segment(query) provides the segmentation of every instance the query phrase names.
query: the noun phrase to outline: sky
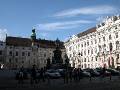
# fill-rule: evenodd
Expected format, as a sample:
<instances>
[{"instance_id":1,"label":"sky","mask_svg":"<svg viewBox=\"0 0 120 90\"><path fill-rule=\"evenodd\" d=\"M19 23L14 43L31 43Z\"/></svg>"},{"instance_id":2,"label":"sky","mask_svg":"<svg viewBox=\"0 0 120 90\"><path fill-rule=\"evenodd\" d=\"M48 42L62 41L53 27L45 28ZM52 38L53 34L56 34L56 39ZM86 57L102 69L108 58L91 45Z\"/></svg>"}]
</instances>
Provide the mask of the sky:
<instances>
[{"instance_id":1,"label":"sky","mask_svg":"<svg viewBox=\"0 0 120 90\"><path fill-rule=\"evenodd\" d=\"M52 40L56 40L56 38L58 38L63 41L66 41L70 36L75 35L79 33L95 26L101 22L106 16L111 16L115 15L120 14L120 0L0 0L0 40L5 40L6 34L9 36L24 37L30 38L31 33L33 28L35 28L37 36L37 38Z\"/></svg>"}]
</instances>

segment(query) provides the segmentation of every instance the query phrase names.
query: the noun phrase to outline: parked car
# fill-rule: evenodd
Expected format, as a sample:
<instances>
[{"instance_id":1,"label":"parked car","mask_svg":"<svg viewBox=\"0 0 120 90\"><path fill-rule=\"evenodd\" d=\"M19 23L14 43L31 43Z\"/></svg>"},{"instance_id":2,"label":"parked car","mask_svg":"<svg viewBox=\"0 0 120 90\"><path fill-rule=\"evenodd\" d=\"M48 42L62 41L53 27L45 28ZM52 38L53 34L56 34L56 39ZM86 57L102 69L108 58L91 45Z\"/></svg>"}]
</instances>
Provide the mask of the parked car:
<instances>
[{"instance_id":1,"label":"parked car","mask_svg":"<svg viewBox=\"0 0 120 90\"><path fill-rule=\"evenodd\" d=\"M107 69L105 70L111 73L111 75L115 76L120 75L120 72L118 70L112 69L108 68L110 69Z\"/></svg>"},{"instance_id":2,"label":"parked car","mask_svg":"<svg viewBox=\"0 0 120 90\"><path fill-rule=\"evenodd\" d=\"M103 68L96 68L95 70L101 74L99 75L103 75ZM110 76L112 74L110 72L105 70L104 75L105 76Z\"/></svg>"},{"instance_id":3,"label":"parked car","mask_svg":"<svg viewBox=\"0 0 120 90\"><path fill-rule=\"evenodd\" d=\"M90 73L92 77L100 76L100 73L98 72L94 69L91 69L87 68L89 69L85 69L83 70Z\"/></svg>"},{"instance_id":4,"label":"parked car","mask_svg":"<svg viewBox=\"0 0 120 90\"><path fill-rule=\"evenodd\" d=\"M65 70L63 69L57 69L57 72L59 72L62 78L63 76L64 78L65 72Z\"/></svg>"},{"instance_id":5,"label":"parked car","mask_svg":"<svg viewBox=\"0 0 120 90\"><path fill-rule=\"evenodd\" d=\"M90 77L90 73L86 71L82 71L82 77Z\"/></svg>"},{"instance_id":6,"label":"parked car","mask_svg":"<svg viewBox=\"0 0 120 90\"><path fill-rule=\"evenodd\" d=\"M61 77L60 73L56 70L50 69L51 70L47 70L45 73L45 76L49 76L51 78L60 78Z\"/></svg>"}]
</instances>

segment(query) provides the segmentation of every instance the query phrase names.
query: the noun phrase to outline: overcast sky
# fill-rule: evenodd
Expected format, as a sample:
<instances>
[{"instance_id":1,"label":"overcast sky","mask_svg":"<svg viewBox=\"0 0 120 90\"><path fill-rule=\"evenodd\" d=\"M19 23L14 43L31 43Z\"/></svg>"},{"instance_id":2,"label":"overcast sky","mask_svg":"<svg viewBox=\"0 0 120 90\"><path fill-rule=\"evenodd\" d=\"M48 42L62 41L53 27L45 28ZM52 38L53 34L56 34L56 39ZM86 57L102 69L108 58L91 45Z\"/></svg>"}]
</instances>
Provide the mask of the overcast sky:
<instances>
[{"instance_id":1,"label":"overcast sky","mask_svg":"<svg viewBox=\"0 0 120 90\"><path fill-rule=\"evenodd\" d=\"M107 16L111 16L113 15L120 14L120 0L0 0L0 40L4 40L5 35L6 33L10 36L28 37L29 38L30 37L32 28L35 28L37 33L37 38L42 38L55 40L58 36L59 39L64 41L65 40L72 35L75 34L79 33L88 29L95 26L104 18Z\"/></svg>"}]
</instances>

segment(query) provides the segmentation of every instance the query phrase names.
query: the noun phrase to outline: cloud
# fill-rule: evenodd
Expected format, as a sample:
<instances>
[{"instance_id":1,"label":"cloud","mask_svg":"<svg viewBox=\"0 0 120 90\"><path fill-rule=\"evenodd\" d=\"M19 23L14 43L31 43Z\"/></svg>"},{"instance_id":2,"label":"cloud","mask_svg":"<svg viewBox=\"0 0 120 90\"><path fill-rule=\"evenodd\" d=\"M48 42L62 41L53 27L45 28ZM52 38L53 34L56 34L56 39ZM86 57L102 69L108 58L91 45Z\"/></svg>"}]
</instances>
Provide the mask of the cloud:
<instances>
[{"instance_id":1,"label":"cloud","mask_svg":"<svg viewBox=\"0 0 120 90\"><path fill-rule=\"evenodd\" d=\"M48 33L40 33L40 35L44 37L48 37Z\"/></svg>"},{"instance_id":2,"label":"cloud","mask_svg":"<svg viewBox=\"0 0 120 90\"><path fill-rule=\"evenodd\" d=\"M105 5L100 5L102 6L98 6L86 7L74 9L65 10L57 13L52 16L57 17L69 17L76 16L82 14L86 15L95 14L113 14L117 12L118 10L119 9L113 6Z\"/></svg>"},{"instance_id":3,"label":"cloud","mask_svg":"<svg viewBox=\"0 0 120 90\"><path fill-rule=\"evenodd\" d=\"M92 23L92 21L86 20L78 20L76 21L66 21L62 22L48 23L40 24L36 25L36 29L40 30L44 30L49 31L55 30L68 29L75 28L80 26L80 24L85 24Z\"/></svg>"},{"instance_id":4,"label":"cloud","mask_svg":"<svg viewBox=\"0 0 120 90\"><path fill-rule=\"evenodd\" d=\"M96 20L98 23L104 21L105 19L105 17L101 16L96 19Z\"/></svg>"},{"instance_id":5,"label":"cloud","mask_svg":"<svg viewBox=\"0 0 120 90\"><path fill-rule=\"evenodd\" d=\"M0 41L5 41L7 32L7 29L0 29Z\"/></svg>"}]
</instances>

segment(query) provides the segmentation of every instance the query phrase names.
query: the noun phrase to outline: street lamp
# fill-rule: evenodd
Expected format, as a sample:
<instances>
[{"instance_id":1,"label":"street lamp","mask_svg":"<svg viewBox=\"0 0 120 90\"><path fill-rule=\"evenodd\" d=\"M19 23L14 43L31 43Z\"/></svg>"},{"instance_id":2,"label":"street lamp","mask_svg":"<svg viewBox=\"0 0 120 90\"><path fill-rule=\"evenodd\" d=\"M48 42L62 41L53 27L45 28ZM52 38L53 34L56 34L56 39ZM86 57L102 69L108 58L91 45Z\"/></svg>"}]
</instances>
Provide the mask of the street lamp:
<instances>
[{"instance_id":1,"label":"street lamp","mask_svg":"<svg viewBox=\"0 0 120 90\"><path fill-rule=\"evenodd\" d=\"M81 67L81 63L80 56L81 58L81 53L78 53L78 59L80 69Z\"/></svg>"}]
</instances>

